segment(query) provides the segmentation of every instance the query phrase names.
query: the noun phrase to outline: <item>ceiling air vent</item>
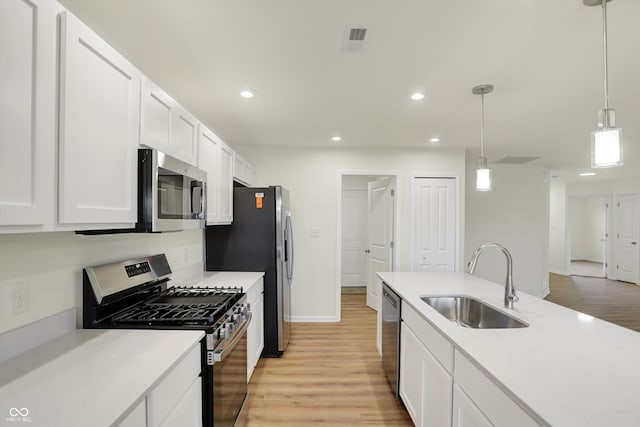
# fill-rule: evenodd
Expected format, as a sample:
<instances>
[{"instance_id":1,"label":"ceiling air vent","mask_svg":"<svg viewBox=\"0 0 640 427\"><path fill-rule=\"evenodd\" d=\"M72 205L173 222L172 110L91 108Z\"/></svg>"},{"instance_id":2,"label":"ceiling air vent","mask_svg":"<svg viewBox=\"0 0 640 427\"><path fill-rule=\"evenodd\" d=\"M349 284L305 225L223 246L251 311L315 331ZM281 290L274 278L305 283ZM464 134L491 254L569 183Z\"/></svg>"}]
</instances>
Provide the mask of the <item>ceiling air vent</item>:
<instances>
[{"instance_id":1,"label":"ceiling air vent","mask_svg":"<svg viewBox=\"0 0 640 427\"><path fill-rule=\"evenodd\" d=\"M540 159L540 157L524 156L508 156L494 162L492 163L511 164L523 164L536 160Z\"/></svg>"},{"instance_id":2,"label":"ceiling air vent","mask_svg":"<svg viewBox=\"0 0 640 427\"><path fill-rule=\"evenodd\" d=\"M342 45L342 52L347 54L360 53L364 52L367 44L367 37L370 30L364 26L346 25Z\"/></svg>"}]
</instances>

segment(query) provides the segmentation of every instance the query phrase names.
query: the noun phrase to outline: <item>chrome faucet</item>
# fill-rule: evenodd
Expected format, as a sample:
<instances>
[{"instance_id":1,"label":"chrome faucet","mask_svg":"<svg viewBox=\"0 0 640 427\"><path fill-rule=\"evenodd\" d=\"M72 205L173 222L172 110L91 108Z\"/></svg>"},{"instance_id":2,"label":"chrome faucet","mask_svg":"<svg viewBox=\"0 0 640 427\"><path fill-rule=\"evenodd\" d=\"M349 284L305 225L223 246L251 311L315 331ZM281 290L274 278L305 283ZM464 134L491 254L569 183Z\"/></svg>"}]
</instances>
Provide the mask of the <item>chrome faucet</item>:
<instances>
[{"instance_id":1,"label":"chrome faucet","mask_svg":"<svg viewBox=\"0 0 640 427\"><path fill-rule=\"evenodd\" d=\"M512 258L508 250L502 245L495 243L485 243L478 247L475 251L471 259L467 265L466 272L470 274L474 274L479 256L488 248L495 248L500 249L507 259L507 273L505 285L504 304L505 308L513 309L513 303L519 300L514 287L512 275Z\"/></svg>"}]
</instances>

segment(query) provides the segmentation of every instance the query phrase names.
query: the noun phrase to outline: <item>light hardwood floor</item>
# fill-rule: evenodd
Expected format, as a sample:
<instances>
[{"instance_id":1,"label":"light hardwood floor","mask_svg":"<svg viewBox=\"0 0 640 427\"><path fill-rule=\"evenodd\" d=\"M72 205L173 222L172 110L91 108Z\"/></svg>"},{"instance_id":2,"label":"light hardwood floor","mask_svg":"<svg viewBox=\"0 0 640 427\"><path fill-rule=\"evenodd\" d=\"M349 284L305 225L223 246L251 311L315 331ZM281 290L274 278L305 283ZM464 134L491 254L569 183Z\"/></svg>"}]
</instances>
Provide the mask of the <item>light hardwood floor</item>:
<instances>
[{"instance_id":1,"label":"light hardwood floor","mask_svg":"<svg viewBox=\"0 0 640 427\"><path fill-rule=\"evenodd\" d=\"M550 295L544 299L636 331L640 331L640 286L628 283L598 278L574 276L564 276L550 273Z\"/></svg>"},{"instance_id":2,"label":"light hardwood floor","mask_svg":"<svg viewBox=\"0 0 640 427\"><path fill-rule=\"evenodd\" d=\"M248 414L248 426L303 426L312 425L335 426L371 425L390 426L413 426L412 422L402 405L393 394L384 376L376 346L376 313L365 306L365 295L342 295L342 322L338 324L330 323L294 323L288 349L281 358L261 358L255 370L249 387Z\"/></svg>"}]
</instances>

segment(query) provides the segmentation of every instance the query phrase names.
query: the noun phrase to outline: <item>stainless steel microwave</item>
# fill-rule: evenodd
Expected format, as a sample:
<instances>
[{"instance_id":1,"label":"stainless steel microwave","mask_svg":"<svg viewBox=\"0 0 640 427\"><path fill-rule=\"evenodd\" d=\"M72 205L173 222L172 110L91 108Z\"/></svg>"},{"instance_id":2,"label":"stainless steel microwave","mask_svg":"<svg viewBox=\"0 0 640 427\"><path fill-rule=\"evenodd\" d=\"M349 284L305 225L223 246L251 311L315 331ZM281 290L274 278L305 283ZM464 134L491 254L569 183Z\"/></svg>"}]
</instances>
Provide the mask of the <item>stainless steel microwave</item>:
<instances>
[{"instance_id":1,"label":"stainless steel microwave","mask_svg":"<svg viewBox=\"0 0 640 427\"><path fill-rule=\"evenodd\" d=\"M135 231L142 232L162 232L204 228L206 224L206 186L207 176L205 172L189 164L154 149L139 149L138 154L138 223Z\"/></svg>"}]
</instances>

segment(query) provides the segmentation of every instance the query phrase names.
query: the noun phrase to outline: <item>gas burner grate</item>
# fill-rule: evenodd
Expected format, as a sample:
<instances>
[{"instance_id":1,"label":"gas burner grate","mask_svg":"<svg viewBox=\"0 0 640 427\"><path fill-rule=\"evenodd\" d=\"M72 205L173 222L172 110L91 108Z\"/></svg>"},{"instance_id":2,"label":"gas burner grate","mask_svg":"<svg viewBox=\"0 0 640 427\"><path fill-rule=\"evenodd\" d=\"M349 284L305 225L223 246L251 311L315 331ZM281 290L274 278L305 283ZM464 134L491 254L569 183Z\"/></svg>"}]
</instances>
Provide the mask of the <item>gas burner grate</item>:
<instances>
[{"instance_id":1,"label":"gas burner grate","mask_svg":"<svg viewBox=\"0 0 640 427\"><path fill-rule=\"evenodd\" d=\"M193 287L176 286L167 289L162 295L171 296L183 297L187 296L191 297L196 296L201 296L205 297L214 296L220 296L228 294L239 294L243 291L241 287L234 287L226 288L212 287L208 288L204 287Z\"/></svg>"},{"instance_id":2,"label":"gas burner grate","mask_svg":"<svg viewBox=\"0 0 640 427\"><path fill-rule=\"evenodd\" d=\"M182 323L186 324L191 323L205 323L209 324L213 323L217 314L225 307L218 307L209 305L195 304L183 304L179 305L171 304L154 304L152 305L145 305L128 310L113 318L113 322L118 324L129 323Z\"/></svg>"}]
</instances>

